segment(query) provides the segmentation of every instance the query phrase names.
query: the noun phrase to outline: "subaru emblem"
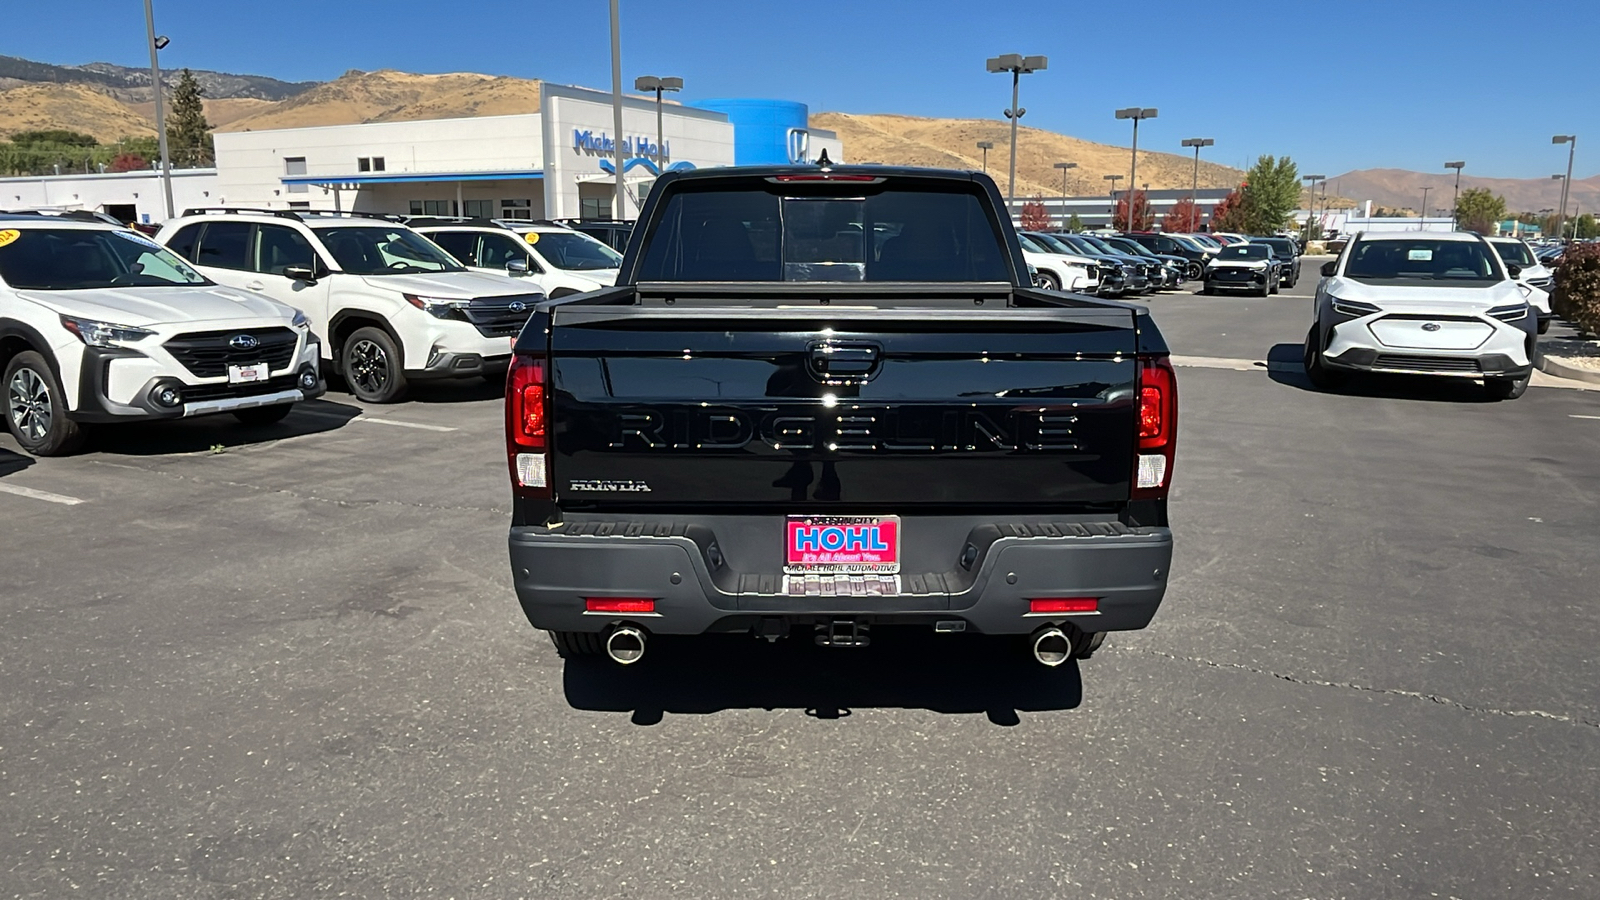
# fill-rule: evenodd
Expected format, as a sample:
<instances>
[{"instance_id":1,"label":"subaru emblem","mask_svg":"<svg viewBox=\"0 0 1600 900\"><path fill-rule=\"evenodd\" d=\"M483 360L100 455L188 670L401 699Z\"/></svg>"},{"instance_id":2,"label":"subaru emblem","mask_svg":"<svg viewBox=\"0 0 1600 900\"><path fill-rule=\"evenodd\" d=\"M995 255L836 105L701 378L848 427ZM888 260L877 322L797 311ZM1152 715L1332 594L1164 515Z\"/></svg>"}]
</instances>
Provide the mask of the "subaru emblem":
<instances>
[{"instance_id":1,"label":"subaru emblem","mask_svg":"<svg viewBox=\"0 0 1600 900\"><path fill-rule=\"evenodd\" d=\"M1439 331L1441 327L1439 324L1433 322L1429 322L1422 325L1422 330L1430 332L1435 332Z\"/></svg>"},{"instance_id":2,"label":"subaru emblem","mask_svg":"<svg viewBox=\"0 0 1600 900\"><path fill-rule=\"evenodd\" d=\"M247 334L238 334L229 339L229 346L237 350L245 351L255 349L260 346L260 342L255 336Z\"/></svg>"},{"instance_id":3,"label":"subaru emblem","mask_svg":"<svg viewBox=\"0 0 1600 900\"><path fill-rule=\"evenodd\" d=\"M525 311L527 307L524 301L518 300L512 300L508 307L511 312L518 313Z\"/></svg>"},{"instance_id":4,"label":"subaru emblem","mask_svg":"<svg viewBox=\"0 0 1600 900\"><path fill-rule=\"evenodd\" d=\"M809 145L809 130L802 128L790 128L787 133L787 145L788 157L790 164L797 165L807 164L810 160Z\"/></svg>"}]
</instances>

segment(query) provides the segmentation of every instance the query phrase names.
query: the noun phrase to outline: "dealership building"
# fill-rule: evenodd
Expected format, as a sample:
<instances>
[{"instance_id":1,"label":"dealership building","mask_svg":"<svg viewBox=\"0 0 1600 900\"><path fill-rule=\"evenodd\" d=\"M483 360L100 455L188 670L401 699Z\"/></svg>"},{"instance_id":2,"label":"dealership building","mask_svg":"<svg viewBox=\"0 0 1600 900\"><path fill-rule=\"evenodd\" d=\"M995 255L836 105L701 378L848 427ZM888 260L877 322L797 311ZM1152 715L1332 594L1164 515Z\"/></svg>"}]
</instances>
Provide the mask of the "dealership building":
<instances>
[{"instance_id":1,"label":"dealership building","mask_svg":"<svg viewBox=\"0 0 1600 900\"><path fill-rule=\"evenodd\" d=\"M627 197L623 210L614 210L616 141L611 93L543 82L539 112L531 114L216 133L216 168L174 171L175 207L222 206L531 219L634 217L657 174L663 171L724 166L814 162L824 150L834 162L844 162L843 148L835 133L809 128L807 105L785 100L728 99L661 105L661 140L657 140L657 101L628 95L623 98L623 171ZM129 220L160 222L165 214L158 174L143 172L0 178L0 207L33 206L107 211Z\"/></svg>"}]
</instances>

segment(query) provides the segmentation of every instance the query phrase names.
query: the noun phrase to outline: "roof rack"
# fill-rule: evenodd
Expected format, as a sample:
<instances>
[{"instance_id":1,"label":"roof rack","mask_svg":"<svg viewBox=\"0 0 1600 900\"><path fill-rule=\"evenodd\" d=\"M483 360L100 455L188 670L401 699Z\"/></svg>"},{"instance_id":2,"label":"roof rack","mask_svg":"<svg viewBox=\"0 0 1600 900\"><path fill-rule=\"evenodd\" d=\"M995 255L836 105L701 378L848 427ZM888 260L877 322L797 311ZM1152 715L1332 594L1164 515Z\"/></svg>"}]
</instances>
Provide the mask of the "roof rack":
<instances>
[{"instance_id":1,"label":"roof rack","mask_svg":"<svg viewBox=\"0 0 1600 900\"><path fill-rule=\"evenodd\" d=\"M510 228L501 220L485 217L465 217L426 215L412 215L401 217L401 221L411 227L461 226L490 227L505 229Z\"/></svg>"},{"instance_id":2,"label":"roof rack","mask_svg":"<svg viewBox=\"0 0 1600 900\"><path fill-rule=\"evenodd\" d=\"M18 208L0 211L3 215L19 217L46 217L116 225L120 227L129 227L122 222L107 214L92 210L68 209Z\"/></svg>"},{"instance_id":3,"label":"roof rack","mask_svg":"<svg viewBox=\"0 0 1600 900\"><path fill-rule=\"evenodd\" d=\"M288 210L274 210L262 208L238 207L195 207L185 209L182 214L184 217L211 214L251 214L266 215L294 220L300 220L299 212Z\"/></svg>"},{"instance_id":4,"label":"roof rack","mask_svg":"<svg viewBox=\"0 0 1600 900\"><path fill-rule=\"evenodd\" d=\"M303 220L308 217L315 218L362 218L379 220L403 224L406 217L394 214L358 211L334 210L300 210L299 215Z\"/></svg>"}]
</instances>

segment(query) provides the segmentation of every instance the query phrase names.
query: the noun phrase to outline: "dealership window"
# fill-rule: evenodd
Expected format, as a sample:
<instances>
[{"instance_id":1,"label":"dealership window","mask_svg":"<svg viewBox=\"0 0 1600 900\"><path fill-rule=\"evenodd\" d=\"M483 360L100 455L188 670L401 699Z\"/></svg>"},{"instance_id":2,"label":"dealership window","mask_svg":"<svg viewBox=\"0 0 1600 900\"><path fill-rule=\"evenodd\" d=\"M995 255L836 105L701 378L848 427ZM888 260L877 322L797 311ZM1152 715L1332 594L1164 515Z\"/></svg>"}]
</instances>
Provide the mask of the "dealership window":
<instances>
[{"instance_id":1,"label":"dealership window","mask_svg":"<svg viewBox=\"0 0 1600 900\"><path fill-rule=\"evenodd\" d=\"M504 199L500 202L501 212L501 217L507 219L530 220L534 218L531 199Z\"/></svg>"},{"instance_id":2,"label":"dealership window","mask_svg":"<svg viewBox=\"0 0 1600 900\"><path fill-rule=\"evenodd\" d=\"M386 170L386 163L384 157L363 157L358 159L358 172L382 172Z\"/></svg>"},{"instance_id":3,"label":"dealership window","mask_svg":"<svg viewBox=\"0 0 1600 900\"><path fill-rule=\"evenodd\" d=\"M294 157L292 158L284 158L286 176L297 176L307 174L306 161L305 157ZM290 193L303 193L308 191L308 186L303 184L288 184L285 189Z\"/></svg>"},{"instance_id":4,"label":"dealership window","mask_svg":"<svg viewBox=\"0 0 1600 900\"><path fill-rule=\"evenodd\" d=\"M291 210L310 210L310 205L309 201L291 201L288 205Z\"/></svg>"},{"instance_id":5,"label":"dealership window","mask_svg":"<svg viewBox=\"0 0 1600 900\"><path fill-rule=\"evenodd\" d=\"M477 218L492 218L494 214L494 205L492 200L464 200L463 205L463 216Z\"/></svg>"},{"instance_id":6,"label":"dealership window","mask_svg":"<svg viewBox=\"0 0 1600 900\"><path fill-rule=\"evenodd\" d=\"M612 207L609 199L593 198L583 198L581 201L580 218L587 220L612 220Z\"/></svg>"},{"instance_id":7,"label":"dealership window","mask_svg":"<svg viewBox=\"0 0 1600 900\"><path fill-rule=\"evenodd\" d=\"M442 200L412 200L408 203L410 215L447 216L456 216L455 205L454 201Z\"/></svg>"}]
</instances>

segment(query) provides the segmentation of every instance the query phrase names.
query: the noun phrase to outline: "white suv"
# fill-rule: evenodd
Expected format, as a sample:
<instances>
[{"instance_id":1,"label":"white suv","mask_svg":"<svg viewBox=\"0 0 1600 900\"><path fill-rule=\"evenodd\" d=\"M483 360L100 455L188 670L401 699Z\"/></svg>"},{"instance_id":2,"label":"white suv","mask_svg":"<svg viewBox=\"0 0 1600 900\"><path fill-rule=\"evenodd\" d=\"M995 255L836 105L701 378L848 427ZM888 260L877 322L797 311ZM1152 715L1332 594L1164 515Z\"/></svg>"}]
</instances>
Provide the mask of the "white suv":
<instances>
[{"instance_id":1,"label":"white suv","mask_svg":"<svg viewBox=\"0 0 1600 900\"><path fill-rule=\"evenodd\" d=\"M326 336L321 359L341 375L356 398L373 404L399 401L412 381L478 376L495 381L503 377L513 343L536 303L546 298L534 286L504 276L469 272L435 244L404 225L380 216L235 209L191 210L163 225L156 239L195 265L203 274L221 283L269 297L304 310L316 332Z\"/></svg>"},{"instance_id":2,"label":"white suv","mask_svg":"<svg viewBox=\"0 0 1600 900\"><path fill-rule=\"evenodd\" d=\"M1482 380L1491 397L1507 400L1521 396L1528 386L1536 350L1537 319L1529 300L1533 289L1516 282L1517 267L1507 267L1485 238L1469 233L1357 233L1337 259L1324 265L1315 301L1315 318L1304 345L1304 364L1309 379L1320 389L1334 388L1352 371L1433 375Z\"/></svg>"},{"instance_id":3,"label":"white suv","mask_svg":"<svg viewBox=\"0 0 1600 900\"><path fill-rule=\"evenodd\" d=\"M559 225L538 225L490 220L469 220L419 219L407 223L451 254L457 261L476 272L526 278L552 299L614 286L622 256L594 237Z\"/></svg>"},{"instance_id":4,"label":"white suv","mask_svg":"<svg viewBox=\"0 0 1600 900\"><path fill-rule=\"evenodd\" d=\"M1529 303L1536 309L1538 316L1538 331L1541 335L1547 332L1553 317L1550 296L1553 284L1553 272L1542 263L1522 239L1511 237L1497 237L1488 239L1506 265L1519 267L1517 280L1531 289Z\"/></svg>"},{"instance_id":5,"label":"white suv","mask_svg":"<svg viewBox=\"0 0 1600 900\"><path fill-rule=\"evenodd\" d=\"M218 286L152 240L124 227L66 218L0 215L0 366L3 376L7 428L26 451L41 456L70 454L81 446L87 426L231 412L245 424L265 424L282 420L295 402L319 396L325 388L318 373L318 341L302 313L269 298Z\"/></svg>"}]
</instances>

